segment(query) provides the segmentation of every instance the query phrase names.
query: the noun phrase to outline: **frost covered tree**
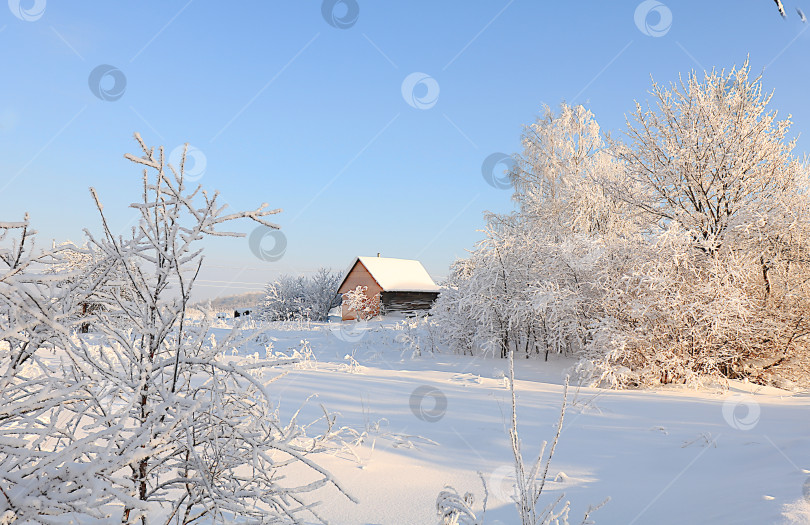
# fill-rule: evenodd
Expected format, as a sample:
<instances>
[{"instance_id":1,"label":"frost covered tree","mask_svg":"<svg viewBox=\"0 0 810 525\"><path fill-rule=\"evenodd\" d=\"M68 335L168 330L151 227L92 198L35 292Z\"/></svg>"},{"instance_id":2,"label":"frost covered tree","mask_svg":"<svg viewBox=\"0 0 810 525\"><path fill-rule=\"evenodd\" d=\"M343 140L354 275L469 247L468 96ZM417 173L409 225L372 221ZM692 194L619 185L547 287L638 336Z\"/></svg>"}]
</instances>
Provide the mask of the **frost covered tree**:
<instances>
[{"instance_id":1,"label":"frost covered tree","mask_svg":"<svg viewBox=\"0 0 810 525\"><path fill-rule=\"evenodd\" d=\"M83 411L82 428L89 432L116 429L111 439L96 442L109 455L126 459L126 466L108 477L121 495L117 509L107 507L124 523L190 523L202 520L219 523L243 520L264 523L299 523L306 514L320 520L309 493L328 485L346 494L340 483L308 456L323 449L335 432L333 416L325 412L322 433L309 437L294 416L287 424L280 421L264 375L282 361L238 361L227 359L208 336L209 317L201 325L189 324L186 314L192 289L203 260L199 240L206 236L240 235L219 228L243 217L277 229L264 218L281 210L258 209L225 214L216 194L187 186L183 158L178 167L167 163L163 148L149 148L136 133L140 154L124 156L144 168L141 200L130 205L141 213L140 221L127 238L115 235L109 226L99 196L91 190L101 218L104 236L97 238L87 231L89 241L103 256L103 265L121 268L130 295L113 286L95 292L104 307L92 313L100 337L78 340L70 349L75 372L90 384L94 403ZM306 474L298 484L286 477L287 470ZM227 340L219 344L238 347L239 342Z\"/></svg>"},{"instance_id":2,"label":"frost covered tree","mask_svg":"<svg viewBox=\"0 0 810 525\"><path fill-rule=\"evenodd\" d=\"M651 217L647 234L618 265L603 265L600 281L608 293L589 356L599 371L598 376L612 384L645 385L660 382L697 383L702 377L747 378L763 383L808 382L810 365L807 346L810 268L806 242L810 240L807 166L792 155L795 142L787 138L791 119L777 120L777 112L767 109L772 96L762 93L761 77L751 78L748 62L738 69L707 72L701 79L696 73L668 87L653 83L654 106L643 110L639 103L627 126L627 140L611 144L616 156L625 164L626 179L614 187L615 195Z\"/></svg>"},{"instance_id":3,"label":"frost covered tree","mask_svg":"<svg viewBox=\"0 0 810 525\"><path fill-rule=\"evenodd\" d=\"M589 320L597 313L599 292L594 283L599 260L604 251L606 238L622 242L634 236L634 215L627 204L616 199L607 191L605 181L616 179L620 174L617 164L605 151L599 128L592 114L580 106L574 107L563 104L557 114L546 108L544 116L525 128L523 136L524 149L511 173L517 210L509 215L488 214L484 240L478 244L468 260L459 261L454 265L446 291L440 294L433 311L439 325L445 328L446 339L457 352L473 352L477 349L505 357L513 350L527 355L577 354L587 344Z\"/></svg>"},{"instance_id":4,"label":"frost covered tree","mask_svg":"<svg viewBox=\"0 0 810 525\"><path fill-rule=\"evenodd\" d=\"M509 174L514 188L513 199L518 207L517 217L526 223L524 229L534 228L542 237L539 241L559 242L563 238L575 235L607 235L614 237L633 235L639 223L639 213L616 196L609 188L625 178L622 167L607 150L597 122L593 114L582 106L573 106L563 103L557 113L545 106L543 116L524 128L522 139L523 152L515 157L515 166Z\"/></svg>"},{"instance_id":5,"label":"frost covered tree","mask_svg":"<svg viewBox=\"0 0 810 525\"><path fill-rule=\"evenodd\" d=\"M470 257L457 259L450 267L450 274L442 284L442 290L433 305L430 312L441 337L453 352L465 355L475 355L477 348L476 343L479 330L479 325L471 310L472 304L464 300L472 297L468 286L473 285L470 280L475 270L475 251Z\"/></svg>"},{"instance_id":6,"label":"frost covered tree","mask_svg":"<svg viewBox=\"0 0 810 525\"><path fill-rule=\"evenodd\" d=\"M64 523L71 520L86 523L171 523L216 522L297 523L319 519L316 491L328 485L352 499L333 476L311 458L331 444L337 432L334 416L325 411L322 419L302 426L296 415L282 423L268 387L272 368L291 360L228 359L207 334L211 319L189 324L188 301L203 258L198 240L208 235L239 235L219 230L222 225L244 217L272 227L264 218L278 211L264 209L224 214L217 195L185 186L185 155L177 168L166 163L163 149L148 148L136 133L141 153L125 157L144 166L142 200L131 205L141 213L141 220L128 237L112 234L97 193L91 191L102 220L103 236L98 239L88 232L87 247L61 245L37 253L28 220L0 225L0 523ZM77 307L90 301L101 306L88 313L98 331L91 335L75 334ZM238 333L220 343L239 347Z\"/></svg>"},{"instance_id":7,"label":"frost covered tree","mask_svg":"<svg viewBox=\"0 0 810 525\"><path fill-rule=\"evenodd\" d=\"M729 72L713 70L701 78L694 72L667 87L654 82L651 91L655 106L643 108L639 102L627 123L627 142L614 142L613 149L617 157L625 163L627 182L636 183L634 187L625 186L617 195L664 222L677 222L693 236L696 246L709 253L717 252L727 243L740 243L751 234L751 227L766 236L781 225L768 220L785 206L801 180L802 164L791 154L796 140L788 140L790 117L778 121L777 112L767 110L773 94L762 94L761 76L751 79L750 66L747 61L739 68L732 68Z\"/></svg>"}]
</instances>

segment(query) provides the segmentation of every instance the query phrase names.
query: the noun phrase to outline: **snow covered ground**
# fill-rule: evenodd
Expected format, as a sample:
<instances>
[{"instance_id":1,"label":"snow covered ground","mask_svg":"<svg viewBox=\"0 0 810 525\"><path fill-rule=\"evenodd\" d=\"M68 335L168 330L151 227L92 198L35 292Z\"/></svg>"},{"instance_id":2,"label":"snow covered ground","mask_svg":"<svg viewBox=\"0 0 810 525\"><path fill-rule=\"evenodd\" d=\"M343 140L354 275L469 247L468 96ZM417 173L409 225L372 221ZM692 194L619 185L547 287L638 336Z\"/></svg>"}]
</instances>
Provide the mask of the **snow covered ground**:
<instances>
[{"instance_id":1,"label":"snow covered ground","mask_svg":"<svg viewBox=\"0 0 810 525\"><path fill-rule=\"evenodd\" d=\"M409 332L394 329L395 321L374 321L355 332L356 324L329 323L258 325L275 352L293 353L307 340L313 358L287 369L288 374L273 384L283 417L290 417L310 395L317 395L301 409L301 424L322 416L320 404L339 414L338 424L356 430L356 441L341 452L318 457L359 501L358 505L327 491L319 512L333 524L436 524L435 498L446 484L476 495L476 513L484 496L478 470L484 475L490 490L486 524L516 524L518 516L510 499L514 474L508 435L509 393L504 377L507 362L501 359L425 353L418 357L404 342ZM612 498L593 518L599 524L768 523L810 523L810 393L785 391L740 383L700 391L671 388L642 391L620 391L580 388L572 381L564 426L543 498L549 503L563 492L571 503L571 523L579 523L587 506ZM562 400L564 376L572 361L517 360L516 364L519 428L527 461L533 461L542 442L553 438ZM227 329L223 324L213 332L222 340ZM264 357L264 346L258 342L252 350Z\"/></svg>"}]
</instances>

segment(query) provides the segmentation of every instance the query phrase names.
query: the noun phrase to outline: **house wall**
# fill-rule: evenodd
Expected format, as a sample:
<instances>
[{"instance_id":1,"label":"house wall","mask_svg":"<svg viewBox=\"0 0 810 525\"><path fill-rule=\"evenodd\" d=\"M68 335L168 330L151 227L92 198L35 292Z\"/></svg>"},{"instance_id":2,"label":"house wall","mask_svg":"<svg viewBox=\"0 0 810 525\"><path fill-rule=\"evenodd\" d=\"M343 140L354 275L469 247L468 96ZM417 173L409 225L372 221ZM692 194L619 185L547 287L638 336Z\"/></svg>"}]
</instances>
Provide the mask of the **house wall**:
<instances>
[{"instance_id":1,"label":"house wall","mask_svg":"<svg viewBox=\"0 0 810 525\"><path fill-rule=\"evenodd\" d=\"M354 289L358 286L367 286L366 294L370 297L374 297L375 295L379 295L382 289L361 262L357 261L345 280L338 293L342 294ZM355 320L356 314L353 310L349 310L343 301L341 309L343 320Z\"/></svg>"}]
</instances>

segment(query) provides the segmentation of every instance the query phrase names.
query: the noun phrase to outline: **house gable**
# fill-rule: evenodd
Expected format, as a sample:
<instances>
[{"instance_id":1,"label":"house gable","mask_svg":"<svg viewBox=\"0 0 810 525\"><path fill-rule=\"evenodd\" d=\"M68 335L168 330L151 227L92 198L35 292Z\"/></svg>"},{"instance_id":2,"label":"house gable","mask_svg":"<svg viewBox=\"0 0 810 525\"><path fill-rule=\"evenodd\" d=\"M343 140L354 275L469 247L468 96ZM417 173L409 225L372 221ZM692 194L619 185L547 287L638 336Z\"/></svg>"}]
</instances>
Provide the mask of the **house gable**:
<instances>
[{"instance_id":1,"label":"house gable","mask_svg":"<svg viewBox=\"0 0 810 525\"><path fill-rule=\"evenodd\" d=\"M364 286L368 287L367 294L371 296L384 290L380 284L368 270L358 257L338 289L338 294L343 294L355 289L358 286Z\"/></svg>"}]
</instances>

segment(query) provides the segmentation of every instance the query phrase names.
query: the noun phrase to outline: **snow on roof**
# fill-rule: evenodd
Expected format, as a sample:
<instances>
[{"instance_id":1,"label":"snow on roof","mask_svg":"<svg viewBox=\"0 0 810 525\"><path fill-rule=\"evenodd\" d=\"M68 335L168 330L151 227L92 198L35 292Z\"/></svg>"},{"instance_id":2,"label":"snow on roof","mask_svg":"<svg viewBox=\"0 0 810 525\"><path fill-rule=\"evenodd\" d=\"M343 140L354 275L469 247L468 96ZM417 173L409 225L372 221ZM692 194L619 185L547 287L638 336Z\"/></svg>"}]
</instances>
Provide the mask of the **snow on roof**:
<instances>
[{"instance_id":1,"label":"snow on roof","mask_svg":"<svg viewBox=\"0 0 810 525\"><path fill-rule=\"evenodd\" d=\"M428 292L437 292L441 289L434 282L421 263L416 260L411 260L391 258L362 256L357 259L362 263L384 291L405 291Z\"/></svg>"}]
</instances>

